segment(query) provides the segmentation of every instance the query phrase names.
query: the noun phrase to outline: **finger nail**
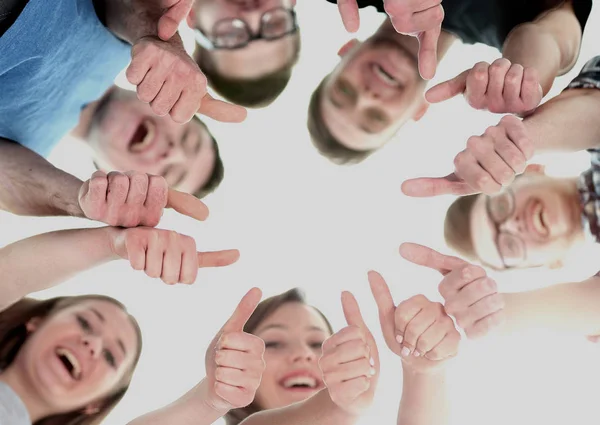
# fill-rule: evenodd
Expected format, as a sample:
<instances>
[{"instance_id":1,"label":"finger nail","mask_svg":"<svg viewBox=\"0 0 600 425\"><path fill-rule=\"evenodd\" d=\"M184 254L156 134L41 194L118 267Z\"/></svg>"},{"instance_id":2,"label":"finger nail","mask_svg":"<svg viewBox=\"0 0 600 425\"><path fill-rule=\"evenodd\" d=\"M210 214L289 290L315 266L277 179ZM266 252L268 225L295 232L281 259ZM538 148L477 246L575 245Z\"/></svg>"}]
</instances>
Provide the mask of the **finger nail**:
<instances>
[{"instance_id":1,"label":"finger nail","mask_svg":"<svg viewBox=\"0 0 600 425\"><path fill-rule=\"evenodd\" d=\"M370 375L373 376L376 374L376 370L373 368L371 368L370 371Z\"/></svg>"},{"instance_id":2,"label":"finger nail","mask_svg":"<svg viewBox=\"0 0 600 425\"><path fill-rule=\"evenodd\" d=\"M403 347L401 351L401 355L404 357L406 357L410 355L410 349L407 347Z\"/></svg>"},{"instance_id":3,"label":"finger nail","mask_svg":"<svg viewBox=\"0 0 600 425\"><path fill-rule=\"evenodd\" d=\"M375 364L375 360L371 357L369 362L371 366L374 366Z\"/></svg>"},{"instance_id":4,"label":"finger nail","mask_svg":"<svg viewBox=\"0 0 600 425\"><path fill-rule=\"evenodd\" d=\"M403 336L401 335L397 335L396 337L396 341L400 344L402 344L403 340Z\"/></svg>"}]
</instances>

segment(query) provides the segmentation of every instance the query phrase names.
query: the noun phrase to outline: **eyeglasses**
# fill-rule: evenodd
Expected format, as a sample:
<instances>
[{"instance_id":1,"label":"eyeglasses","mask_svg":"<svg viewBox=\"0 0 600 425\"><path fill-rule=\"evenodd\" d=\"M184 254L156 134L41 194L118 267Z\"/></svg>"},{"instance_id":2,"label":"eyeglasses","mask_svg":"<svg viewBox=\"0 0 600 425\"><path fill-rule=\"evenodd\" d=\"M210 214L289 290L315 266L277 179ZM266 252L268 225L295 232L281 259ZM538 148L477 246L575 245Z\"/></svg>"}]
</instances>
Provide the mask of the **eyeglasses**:
<instances>
[{"instance_id":1,"label":"eyeglasses","mask_svg":"<svg viewBox=\"0 0 600 425\"><path fill-rule=\"evenodd\" d=\"M262 16L258 33L254 34L247 23L243 20L238 18L229 18L216 22L210 34L210 38L197 28L194 32L196 41L199 45L208 50L222 49L231 50L243 48L253 41L258 40L263 40L272 41L282 38L287 35L297 32L298 28L296 14L293 9L287 9L283 7L278 7L266 11Z\"/></svg>"},{"instance_id":2,"label":"eyeglasses","mask_svg":"<svg viewBox=\"0 0 600 425\"><path fill-rule=\"evenodd\" d=\"M526 246L524 242L520 237L502 230L500 227L514 214L516 207L516 201L514 191L509 188L499 194L487 197L486 204L487 213L489 217L495 225L496 235L495 243L499 253L502 262L505 269L514 268L523 263L526 259Z\"/></svg>"}]
</instances>

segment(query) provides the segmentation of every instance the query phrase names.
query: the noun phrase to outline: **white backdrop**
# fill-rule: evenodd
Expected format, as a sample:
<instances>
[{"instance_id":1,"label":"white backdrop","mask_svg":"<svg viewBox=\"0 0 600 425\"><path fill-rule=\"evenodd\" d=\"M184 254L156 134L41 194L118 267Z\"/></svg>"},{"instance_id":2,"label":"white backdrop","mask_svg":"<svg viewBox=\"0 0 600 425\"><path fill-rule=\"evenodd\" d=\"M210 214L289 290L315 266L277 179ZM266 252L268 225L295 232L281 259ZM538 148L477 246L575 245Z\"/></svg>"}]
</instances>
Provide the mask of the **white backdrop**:
<instances>
[{"instance_id":1,"label":"white backdrop","mask_svg":"<svg viewBox=\"0 0 600 425\"><path fill-rule=\"evenodd\" d=\"M389 353L381 337L375 305L370 294L365 273L374 268L386 277L398 302L420 292L438 301L436 273L408 264L396 252L402 241L420 242L447 252L442 239L443 217L451 197L421 200L407 198L399 191L402 180L421 175L444 175L451 170L453 156L464 147L466 139L500 120L498 116L470 110L461 97L433 107L419 125L407 125L394 141L360 165L347 168L332 165L318 154L310 143L305 124L309 97L321 78L337 64L337 50L350 36L344 30L335 7L321 0L299 1L298 9L303 45L301 60L285 93L270 108L250 112L248 120L239 126L206 121L220 145L226 169L226 179L218 191L206 199L211 211L210 220L201 224L167 211L159 226L195 236L200 249L240 248L242 258L235 266L217 270L201 270L197 283L191 287L169 287L135 272L123 261L90 271L38 297L91 293L109 294L123 301L142 324L146 347L129 393L105 424L120 425L145 412L163 406L183 394L204 376L204 352L213 336L251 285L261 287L267 297L295 286L304 287L311 302L323 310L337 329L345 326L339 300L341 290L350 290L358 297L363 313L378 341L382 357L382 375L376 403L360 424L395 423L402 382L400 359ZM504 339L462 343L461 354L450 368L453 423L596 423L599 369L596 365L600 349L583 340L554 335L522 335ZM585 256L588 264L574 263L560 272L522 272L497 276L503 290L516 291L586 277L599 268L588 260L597 257L597 247L589 247ZM97 224L72 218L24 218L0 212L0 246L48 230L93 226ZM433 83L448 79L479 60L495 60L498 52L483 46L463 46L455 44L440 67ZM66 138L53 153L50 161L85 180L95 171L83 144ZM580 59L571 73L558 79L550 95L558 93L593 55L599 54L600 14L597 4L588 25ZM565 158L543 157L552 173L572 175L588 165L586 153ZM363 10L359 40L368 37L384 18L373 10Z\"/></svg>"}]
</instances>

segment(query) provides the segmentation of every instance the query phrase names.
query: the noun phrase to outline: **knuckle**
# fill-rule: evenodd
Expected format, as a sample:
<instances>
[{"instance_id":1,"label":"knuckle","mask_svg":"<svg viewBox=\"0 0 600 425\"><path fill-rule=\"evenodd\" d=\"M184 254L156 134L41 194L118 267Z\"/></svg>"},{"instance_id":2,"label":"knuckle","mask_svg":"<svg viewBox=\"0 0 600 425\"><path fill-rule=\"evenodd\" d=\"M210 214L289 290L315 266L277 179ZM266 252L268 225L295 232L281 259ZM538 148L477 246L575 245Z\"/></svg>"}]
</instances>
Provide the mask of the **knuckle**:
<instances>
[{"instance_id":1,"label":"knuckle","mask_svg":"<svg viewBox=\"0 0 600 425\"><path fill-rule=\"evenodd\" d=\"M481 146L481 138L477 136L472 136L467 139L467 143L466 145L468 150L475 151L476 151L480 150ZM483 134L487 134L488 130L485 131L487 132ZM457 157L458 159L458 154Z\"/></svg>"},{"instance_id":2,"label":"knuckle","mask_svg":"<svg viewBox=\"0 0 600 425\"><path fill-rule=\"evenodd\" d=\"M458 306L455 300L449 300L445 305L445 310L448 314L457 315L455 314L459 312Z\"/></svg>"}]
</instances>

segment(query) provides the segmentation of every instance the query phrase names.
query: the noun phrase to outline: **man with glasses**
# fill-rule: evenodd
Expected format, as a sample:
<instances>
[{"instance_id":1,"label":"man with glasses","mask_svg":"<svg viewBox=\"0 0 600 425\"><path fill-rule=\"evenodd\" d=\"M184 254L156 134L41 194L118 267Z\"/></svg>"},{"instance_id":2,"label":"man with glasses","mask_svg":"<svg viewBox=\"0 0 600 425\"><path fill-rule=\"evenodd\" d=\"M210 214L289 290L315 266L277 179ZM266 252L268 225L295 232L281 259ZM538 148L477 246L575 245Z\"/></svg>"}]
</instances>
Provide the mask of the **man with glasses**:
<instances>
[{"instance_id":1,"label":"man with glasses","mask_svg":"<svg viewBox=\"0 0 600 425\"><path fill-rule=\"evenodd\" d=\"M264 107L273 102L283 91L291 78L292 70L298 59L300 48L299 30L294 7L295 1L286 0L197 0L188 19L189 26L194 29L197 43L195 58L212 88L225 99L239 105L250 107Z\"/></svg>"},{"instance_id":2,"label":"man with glasses","mask_svg":"<svg viewBox=\"0 0 600 425\"><path fill-rule=\"evenodd\" d=\"M310 102L308 124L313 143L321 154L338 164L358 163L385 145L408 120L418 121L426 112L429 104L463 93L473 107L499 113L523 113L535 108L550 89L555 78L571 69L576 62L583 31L592 6L591 0L534 0L528 1L468 0L326 0L338 4L346 26L355 29L354 19L349 18L352 4L358 18L358 7L373 6L390 17L370 38L363 42L352 40L340 49L340 63L317 87ZM431 89L424 95L427 81L452 44L458 39L467 44L483 43L502 52L503 57L492 64L479 63L456 78ZM418 32L418 26L431 18L437 29L423 28L427 31ZM427 48L432 36L436 39L437 51ZM408 23L411 29L402 33L397 32ZM395 12L406 15L401 20Z\"/></svg>"},{"instance_id":3,"label":"man with glasses","mask_svg":"<svg viewBox=\"0 0 600 425\"><path fill-rule=\"evenodd\" d=\"M455 160L456 172L441 178L419 178L404 182L402 189L409 196L425 197L445 194L466 195L457 199L449 208L445 222L445 237L448 245L463 256L499 270L541 266L560 267L566 256L587 239L600 243L600 118L600 55L587 63L577 78L559 95L539 107L535 113L522 120L505 117L498 125L488 129L483 136L472 138L466 149L459 154L464 159ZM592 167L576 178L554 178L545 175L542 166L524 164L536 152L573 152L587 149L592 157ZM525 168L524 174L515 178Z\"/></svg>"}]
</instances>

